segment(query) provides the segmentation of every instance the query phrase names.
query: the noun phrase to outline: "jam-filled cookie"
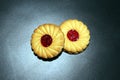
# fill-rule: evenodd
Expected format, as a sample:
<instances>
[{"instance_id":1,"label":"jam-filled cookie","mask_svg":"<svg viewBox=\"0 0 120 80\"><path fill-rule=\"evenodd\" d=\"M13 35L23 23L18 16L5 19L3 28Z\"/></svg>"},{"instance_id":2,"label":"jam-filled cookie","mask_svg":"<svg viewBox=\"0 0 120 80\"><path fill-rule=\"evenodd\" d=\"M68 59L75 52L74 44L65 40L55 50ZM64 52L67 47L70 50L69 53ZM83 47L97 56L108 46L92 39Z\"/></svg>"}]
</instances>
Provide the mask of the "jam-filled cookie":
<instances>
[{"instance_id":1,"label":"jam-filled cookie","mask_svg":"<svg viewBox=\"0 0 120 80\"><path fill-rule=\"evenodd\" d=\"M33 50L36 55L42 58L47 59L52 58L58 55L61 51L63 47L64 43L64 37L62 32L59 27L53 24L45 24L41 25L37 28L35 29L33 35L32 33L31 45Z\"/></svg>"},{"instance_id":2,"label":"jam-filled cookie","mask_svg":"<svg viewBox=\"0 0 120 80\"><path fill-rule=\"evenodd\" d=\"M89 43L90 37L90 33L87 27L83 22L76 20L66 20L68 21L64 21L60 26L60 28L64 34L65 41L64 46L64 50L70 53L76 53L81 52L86 48Z\"/></svg>"}]
</instances>

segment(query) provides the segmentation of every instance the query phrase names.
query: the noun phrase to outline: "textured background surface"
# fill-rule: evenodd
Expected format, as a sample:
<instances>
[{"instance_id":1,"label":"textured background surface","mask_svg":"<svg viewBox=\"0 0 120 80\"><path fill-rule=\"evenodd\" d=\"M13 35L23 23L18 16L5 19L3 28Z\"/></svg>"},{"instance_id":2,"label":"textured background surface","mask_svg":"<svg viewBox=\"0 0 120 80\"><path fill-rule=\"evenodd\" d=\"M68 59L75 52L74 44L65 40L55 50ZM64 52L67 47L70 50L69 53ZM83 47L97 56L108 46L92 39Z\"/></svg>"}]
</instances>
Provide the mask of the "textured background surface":
<instances>
[{"instance_id":1,"label":"textured background surface","mask_svg":"<svg viewBox=\"0 0 120 80\"><path fill-rule=\"evenodd\" d=\"M120 28L120 23L119 19L120 13L118 3L120 3L116 1L98 0L77 0L79 1L71 0L27 0L18 0L20 1L12 0L0 0L0 55L0 80L76 80L120 80L119 74L117 73L120 73L120 55L119 51L120 45L119 40L120 42L120 34L119 36ZM31 50L30 41L33 30L39 25L45 23L54 23L58 25L63 21L69 19L77 19L81 20L86 24L87 24L91 32L91 41L89 46L85 51L80 54L76 55L70 55L63 52L57 59L50 62L48 61L43 61L39 59L35 56Z\"/></svg>"}]
</instances>

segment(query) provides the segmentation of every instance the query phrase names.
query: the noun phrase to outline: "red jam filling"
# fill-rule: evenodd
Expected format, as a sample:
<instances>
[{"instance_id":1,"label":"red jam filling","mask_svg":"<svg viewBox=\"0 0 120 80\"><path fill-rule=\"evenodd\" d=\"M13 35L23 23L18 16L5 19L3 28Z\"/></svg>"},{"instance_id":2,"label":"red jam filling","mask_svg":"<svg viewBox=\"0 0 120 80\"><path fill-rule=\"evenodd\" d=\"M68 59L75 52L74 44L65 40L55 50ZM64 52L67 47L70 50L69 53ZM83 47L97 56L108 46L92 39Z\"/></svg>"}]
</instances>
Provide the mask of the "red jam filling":
<instances>
[{"instance_id":1,"label":"red jam filling","mask_svg":"<svg viewBox=\"0 0 120 80\"><path fill-rule=\"evenodd\" d=\"M52 41L52 39L50 35L46 34L42 36L41 39L41 44L45 47L47 47L51 45Z\"/></svg>"},{"instance_id":2,"label":"red jam filling","mask_svg":"<svg viewBox=\"0 0 120 80\"><path fill-rule=\"evenodd\" d=\"M67 34L68 39L71 41L77 41L79 38L79 33L75 30L69 30Z\"/></svg>"}]
</instances>

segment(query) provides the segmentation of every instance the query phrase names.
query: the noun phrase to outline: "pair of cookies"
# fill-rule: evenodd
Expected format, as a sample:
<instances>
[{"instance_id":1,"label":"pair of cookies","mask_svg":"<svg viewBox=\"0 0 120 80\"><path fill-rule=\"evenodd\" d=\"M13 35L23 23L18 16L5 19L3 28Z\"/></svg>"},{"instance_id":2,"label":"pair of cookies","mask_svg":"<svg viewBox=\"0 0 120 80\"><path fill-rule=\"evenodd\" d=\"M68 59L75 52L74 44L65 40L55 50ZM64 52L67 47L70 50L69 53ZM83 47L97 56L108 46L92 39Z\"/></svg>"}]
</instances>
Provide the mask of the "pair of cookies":
<instances>
[{"instance_id":1,"label":"pair of cookies","mask_svg":"<svg viewBox=\"0 0 120 80\"><path fill-rule=\"evenodd\" d=\"M67 20L63 22L60 26L59 28L57 25L53 24L45 24L41 25L37 28L35 29L33 35L32 33L31 45L33 50L36 55L42 58L43 58L47 59L52 58L58 55L62 50L63 49L69 53L73 53L73 54L81 52L86 48L89 43L90 37L90 33L87 27L83 22L76 20Z\"/></svg>"}]
</instances>

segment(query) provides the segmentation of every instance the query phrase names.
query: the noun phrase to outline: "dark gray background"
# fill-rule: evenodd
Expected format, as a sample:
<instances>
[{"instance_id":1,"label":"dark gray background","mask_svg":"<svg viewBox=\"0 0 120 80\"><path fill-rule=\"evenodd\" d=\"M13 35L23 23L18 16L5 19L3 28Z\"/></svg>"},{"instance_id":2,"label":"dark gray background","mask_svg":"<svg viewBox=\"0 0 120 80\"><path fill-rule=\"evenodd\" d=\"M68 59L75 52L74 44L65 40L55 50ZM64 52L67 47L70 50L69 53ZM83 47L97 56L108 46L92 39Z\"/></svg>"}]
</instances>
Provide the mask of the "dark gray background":
<instances>
[{"instance_id":1,"label":"dark gray background","mask_svg":"<svg viewBox=\"0 0 120 80\"><path fill-rule=\"evenodd\" d=\"M77 0L79 1L73 0L22 0L16 1L18 0L0 0L0 55L0 80L120 80L120 51L119 53L120 45L120 34L119 36L120 28L120 23L119 19L120 14L119 7L119 2L115 0L112 1L108 0ZM31 49L30 43L31 35L36 27L41 24L48 23L53 23L58 25L62 22L68 19L77 19L82 21L87 25L90 30L91 34L91 39L89 47L83 52L81 54L75 55L70 55L64 52L57 59L50 62L48 61L44 61L37 58L33 53Z\"/></svg>"}]
</instances>

